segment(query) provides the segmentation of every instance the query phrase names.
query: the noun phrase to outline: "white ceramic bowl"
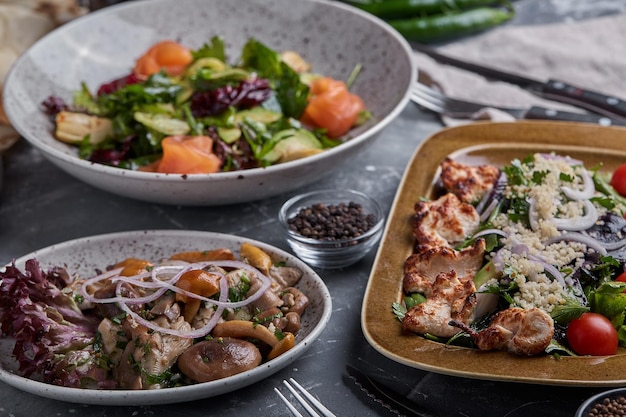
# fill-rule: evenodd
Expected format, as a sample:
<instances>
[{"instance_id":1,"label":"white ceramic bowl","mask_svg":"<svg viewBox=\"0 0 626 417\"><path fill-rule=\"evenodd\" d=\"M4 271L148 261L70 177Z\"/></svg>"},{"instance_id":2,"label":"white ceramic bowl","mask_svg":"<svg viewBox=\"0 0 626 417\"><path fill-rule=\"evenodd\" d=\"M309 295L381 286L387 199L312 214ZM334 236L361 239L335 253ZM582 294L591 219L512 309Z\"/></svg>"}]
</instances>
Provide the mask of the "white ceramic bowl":
<instances>
[{"instance_id":1,"label":"white ceramic bowl","mask_svg":"<svg viewBox=\"0 0 626 417\"><path fill-rule=\"evenodd\" d=\"M300 269L305 273L296 286L306 294L310 302L302 318L302 327L296 336L296 344L292 349L260 366L239 374L209 382L186 386L153 390L102 390L70 388L48 384L20 376L17 370L18 364L12 353L12 341L8 338L0 338L0 380L18 389L47 398L83 404L114 405L132 406L165 404L204 399L233 391L252 384L270 376L292 363L307 351L312 343L316 341L329 321L332 313L332 301L327 288L319 275L296 257L265 243L237 236L210 232L177 230L139 230L86 237L56 244L25 255L15 261L17 267L22 271L26 261L33 258L38 260L42 269L46 271L55 266L65 266L71 275L92 276L96 270L115 263L128 257L153 260L159 260L178 252L225 248L231 249L238 257L241 244L247 242L259 247L271 255L273 259Z\"/></svg>"},{"instance_id":2,"label":"white ceramic bowl","mask_svg":"<svg viewBox=\"0 0 626 417\"><path fill-rule=\"evenodd\" d=\"M344 160L352 158L378 135L405 107L416 72L409 44L394 30L381 20L342 3L319 0L139 0L119 4L92 13L69 23L45 36L21 56L12 68L5 82L3 93L5 112L19 133L61 169L85 182L109 192L136 199L158 203L182 205L219 205L257 200L302 187L340 168ZM192 48L198 48L216 34L225 40L230 61L237 59L244 43L252 37L277 50L295 50L312 63L315 72L345 80L356 65L362 65L362 69L351 90L360 95L373 115L373 121L350 132L351 139L344 144L316 155L274 166L227 173L186 175L137 172L92 163L78 158L76 148L56 140L52 135L53 125L41 110L41 102L52 94L69 101L84 80L92 92L103 83L128 74L136 58L155 42L164 39L175 39Z\"/></svg>"}]
</instances>

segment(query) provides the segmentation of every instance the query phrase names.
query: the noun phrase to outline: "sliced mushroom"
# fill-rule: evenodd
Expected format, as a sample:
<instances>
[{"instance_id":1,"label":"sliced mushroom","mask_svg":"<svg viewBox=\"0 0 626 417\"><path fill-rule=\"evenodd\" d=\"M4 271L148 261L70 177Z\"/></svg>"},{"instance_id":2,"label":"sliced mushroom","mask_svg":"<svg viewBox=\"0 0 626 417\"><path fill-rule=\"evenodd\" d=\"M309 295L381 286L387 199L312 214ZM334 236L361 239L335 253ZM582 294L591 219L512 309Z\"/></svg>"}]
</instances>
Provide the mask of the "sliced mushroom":
<instances>
[{"instance_id":1,"label":"sliced mushroom","mask_svg":"<svg viewBox=\"0 0 626 417\"><path fill-rule=\"evenodd\" d=\"M268 360L271 360L281 355L295 346L295 338L292 333L286 332L288 333L284 333L283 337L272 349L268 355Z\"/></svg>"},{"instance_id":2,"label":"sliced mushroom","mask_svg":"<svg viewBox=\"0 0 626 417\"><path fill-rule=\"evenodd\" d=\"M269 254L268 254L259 248L247 242L243 242L240 249L240 257L251 265L260 270L263 274L268 275L271 268L273 264L273 262Z\"/></svg>"},{"instance_id":3,"label":"sliced mushroom","mask_svg":"<svg viewBox=\"0 0 626 417\"><path fill-rule=\"evenodd\" d=\"M215 337L221 337L244 338L257 339L270 346L273 348L279 341L275 334L266 327L261 325L256 324L250 321L238 320L233 320L225 322L218 323L213 330L212 335Z\"/></svg>"},{"instance_id":4,"label":"sliced mushroom","mask_svg":"<svg viewBox=\"0 0 626 417\"><path fill-rule=\"evenodd\" d=\"M263 359L257 347L249 341L227 337L214 339L198 342L185 351L178 359L177 364L183 374L196 382L207 382L231 376L257 367Z\"/></svg>"},{"instance_id":5,"label":"sliced mushroom","mask_svg":"<svg viewBox=\"0 0 626 417\"><path fill-rule=\"evenodd\" d=\"M281 318L283 315L279 308L275 307L271 308L260 312L254 316L254 321L258 323L265 324L273 321L278 318Z\"/></svg>"},{"instance_id":6,"label":"sliced mushroom","mask_svg":"<svg viewBox=\"0 0 626 417\"><path fill-rule=\"evenodd\" d=\"M148 271L146 270L154 265L149 261L141 259L135 258L128 258L116 264L113 269L123 267L122 271L120 273L121 276L133 276Z\"/></svg>"},{"instance_id":7,"label":"sliced mushroom","mask_svg":"<svg viewBox=\"0 0 626 417\"><path fill-rule=\"evenodd\" d=\"M282 305L281 309L285 314L288 312L294 312L301 316L309 304L309 299L303 292L298 289L294 287L290 287L285 289L282 293L283 307Z\"/></svg>"},{"instance_id":8,"label":"sliced mushroom","mask_svg":"<svg viewBox=\"0 0 626 417\"><path fill-rule=\"evenodd\" d=\"M180 260L191 263L211 261L222 260L235 260L236 258L231 250L224 248L212 250L204 251L196 251L182 252L175 254L170 257L171 260Z\"/></svg>"},{"instance_id":9,"label":"sliced mushroom","mask_svg":"<svg viewBox=\"0 0 626 417\"><path fill-rule=\"evenodd\" d=\"M257 299L253 301L250 305L253 309L260 311L264 311L274 307L281 307L284 303L282 299L275 293L271 289L266 291ZM259 290L262 285L261 280L255 277L253 279L251 276L251 283L250 288L247 294L247 298L254 294Z\"/></svg>"},{"instance_id":10,"label":"sliced mushroom","mask_svg":"<svg viewBox=\"0 0 626 417\"><path fill-rule=\"evenodd\" d=\"M114 376L119 388L131 390L139 390L143 389L143 385L141 375L138 369L134 366L135 362L133 355L136 349L133 343L128 343L125 348L122 354L119 362L119 366L113 369Z\"/></svg>"},{"instance_id":11,"label":"sliced mushroom","mask_svg":"<svg viewBox=\"0 0 626 417\"><path fill-rule=\"evenodd\" d=\"M95 306L103 317L115 317L122 311L116 303L96 303ZM107 284L96 290L92 295L96 298L103 299L115 297L117 284L108 281ZM120 288L120 295L129 298L137 298L142 296L142 295L137 288L124 282ZM144 309L144 304L140 303L136 304L134 303L129 305L130 309L135 312L138 312Z\"/></svg>"},{"instance_id":12,"label":"sliced mushroom","mask_svg":"<svg viewBox=\"0 0 626 417\"><path fill-rule=\"evenodd\" d=\"M288 312L284 317L285 324L282 330L295 334L300 330L301 326L301 318L299 313L293 312Z\"/></svg>"},{"instance_id":13,"label":"sliced mushroom","mask_svg":"<svg viewBox=\"0 0 626 417\"><path fill-rule=\"evenodd\" d=\"M209 297L217 293L220 289L219 285L220 275L214 274L203 270L195 269L184 273L175 285L182 289L204 297ZM184 317L187 322L191 323L199 309L201 304L201 300L197 298L193 298L183 294L177 293L175 300L185 302L184 311Z\"/></svg>"},{"instance_id":14,"label":"sliced mushroom","mask_svg":"<svg viewBox=\"0 0 626 417\"><path fill-rule=\"evenodd\" d=\"M267 359L272 359L292 348L295 344L295 338L293 334L288 332L282 333L280 339L276 334L266 327L249 321L234 320L232 321L220 323L216 325L212 333L214 337L225 337L251 339L256 339L266 344L272 348Z\"/></svg>"}]
</instances>

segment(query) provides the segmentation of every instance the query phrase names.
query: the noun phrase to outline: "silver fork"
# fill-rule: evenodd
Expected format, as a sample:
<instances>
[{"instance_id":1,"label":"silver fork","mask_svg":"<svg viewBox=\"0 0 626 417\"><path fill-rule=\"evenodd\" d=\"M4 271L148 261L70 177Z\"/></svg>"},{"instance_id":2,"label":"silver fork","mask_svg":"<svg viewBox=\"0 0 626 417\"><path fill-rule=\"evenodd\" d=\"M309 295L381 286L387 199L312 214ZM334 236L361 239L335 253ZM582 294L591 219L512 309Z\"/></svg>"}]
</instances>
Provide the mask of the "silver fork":
<instances>
[{"instance_id":1,"label":"silver fork","mask_svg":"<svg viewBox=\"0 0 626 417\"><path fill-rule=\"evenodd\" d=\"M526 110L497 107L475 102L471 102L450 97L432 88L421 83L416 83L413 88L411 94L411 98L414 102L427 109L443 115L455 118L469 118L479 111L486 108L493 108L510 114L516 118L524 118Z\"/></svg>"},{"instance_id":2,"label":"silver fork","mask_svg":"<svg viewBox=\"0 0 626 417\"><path fill-rule=\"evenodd\" d=\"M282 381L296 399L301 406L304 407L311 417L336 417L335 415L296 381L291 377L289 381L285 380ZM294 416L299 417L304 417L296 408L282 393L279 389L275 387L274 390L289 409ZM309 402L314 406L312 407L302 396L303 394ZM316 411L313 407L317 409Z\"/></svg>"},{"instance_id":3,"label":"silver fork","mask_svg":"<svg viewBox=\"0 0 626 417\"><path fill-rule=\"evenodd\" d=\"M506 113L512 116L516 119L531 119L554 120L580 122L598 124L604 126L616 125L617 126L626 126L626 119L611 118L600 115L585 113L576 113L533 106L527 109L502 107L489 105L481 103L468 101L450 97L418 81L411 90L411 100L423 107L439 114L453 118L462 119L471 119L481 110L488 108L495 109Z\"/></svg>"}]
</instances>

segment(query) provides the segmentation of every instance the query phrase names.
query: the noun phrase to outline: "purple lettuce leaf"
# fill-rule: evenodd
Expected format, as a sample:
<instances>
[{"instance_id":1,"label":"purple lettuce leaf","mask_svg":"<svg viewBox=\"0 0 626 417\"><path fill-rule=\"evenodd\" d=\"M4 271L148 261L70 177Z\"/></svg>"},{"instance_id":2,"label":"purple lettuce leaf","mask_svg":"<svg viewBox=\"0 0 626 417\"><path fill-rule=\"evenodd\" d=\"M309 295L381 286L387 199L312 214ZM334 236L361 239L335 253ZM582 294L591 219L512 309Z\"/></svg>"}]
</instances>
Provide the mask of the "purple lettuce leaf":
<instances>
[{"instance_id":1,"label":"purple lettuce leaf","mask_svg":"<svg viewBox=\"0 0 626 417\"><path fill-rule=\"evenodd\" d=\"M95 380L99 385L106 386L106 370L98 368L99 358L94 349L94 344L99 318L85 315L78 307L72 296L61 291L69 283L69 277L63 268L55 268L48 272L42 271L36 259L27 260L23 273L14 264L6 266L5 272L0 272L0 329L3 335L13 338L15 342L13 353L19 364L19 369L23 376L29 377L35 374L41 374L44 381L60 385L79 387L84 385L86 381Z\"/></svg>"}]
</instances>

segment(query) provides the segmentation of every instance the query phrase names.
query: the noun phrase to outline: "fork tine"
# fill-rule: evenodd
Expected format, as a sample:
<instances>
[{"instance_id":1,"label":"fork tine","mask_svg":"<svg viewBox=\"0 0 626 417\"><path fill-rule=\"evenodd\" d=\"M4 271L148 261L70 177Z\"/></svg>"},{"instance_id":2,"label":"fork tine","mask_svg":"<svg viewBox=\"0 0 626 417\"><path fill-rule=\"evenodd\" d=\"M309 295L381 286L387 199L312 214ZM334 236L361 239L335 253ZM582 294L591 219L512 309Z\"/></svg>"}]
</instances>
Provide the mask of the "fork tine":
<instances>
[{"instance_id":1,"label":"fork tine","mask_svg":"<svg viewBox=\"0 0 626 417\"><path fill-rule=\"evenodd\" d=\"M321 412L324 417L337 417L333 413L314 397L294 379L290 377L289 381L300 390L303 395Z\"/></svg>"},{"instance_id":2,"label":"fork tine","mask_svg":"<svg viewBox=\"0 0 626 417\"><path fill-rule=\"evenodd\" d=\"M299 403L299 404L303 406L312 417L337 417L296 381L292 377L288 381L283 379L283 383L289 390ZM297 417L303 417L282 394L277 388L273 389L278 393L280 397L288 406L293 415ZM318 410L316 411L307 401L307 400ZM303 394L306 398L306 400L302 397ZM318 411L323 413L320 415Z\"/></svg>"},{"instance_id":3,"label":"fork tine","mask_svg":"<svg viewBox=\"0 0 626 417\"><path fill-rule=\"evenodd\" d=\"M316 417L322 417L317 412L317 411L313 409L291 385L285 380L283 380L283 383L290 391L298 401L307 411L311 416Z\"/></svg>"},{"instance_id":4,"label":"fork tine","mask_svg":"<svg viewBox=\"0 0 626 417\"><path fill-rule=\"evenodd\" d=\"M416 83L413 87L411 97L413 101L425 108L438 113L456 117L466 117L472 115L486 106L481 104L468 102L449 97L434 89L420 83Z\"/></svg>"},{"instance_id":5,"label":"fork tine","mask_svg":"<svg viewBox=\"0 0 626 417\"><path fill-rule=\"evenodd\" d=\"M443 111L450 111L454 107L455 101L439 92L431 88L418 83L415 89L414 94L428 101L439 108Z\"/></svg>"},{"instance_id":6,"label":"fork tine","mask_svg":"<svg viewBox=\"0 0 626 417\"><path fill-rule=\"evenodd\" d=\"M431 95L429 89L417 83L413 89L411 94L413 101L430 110L440 113L445 111L446 109L444 105L440 99Z\"/></svg>"},{"instance_id":7,"label":"fork tine","mask_svg":"<svg viewBox=\"0 0 626 417\"><path fill-rule=\"evenodd\" d=\"M283 402L289 409L294 416L297 417L304 417L278 389L279 388L274 388L274 390L278 395Z\"/></svg>"}]
</instances>

